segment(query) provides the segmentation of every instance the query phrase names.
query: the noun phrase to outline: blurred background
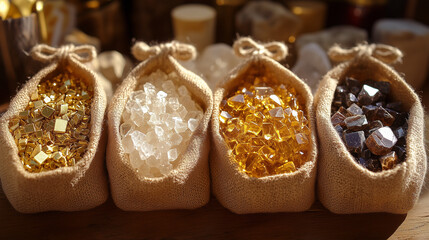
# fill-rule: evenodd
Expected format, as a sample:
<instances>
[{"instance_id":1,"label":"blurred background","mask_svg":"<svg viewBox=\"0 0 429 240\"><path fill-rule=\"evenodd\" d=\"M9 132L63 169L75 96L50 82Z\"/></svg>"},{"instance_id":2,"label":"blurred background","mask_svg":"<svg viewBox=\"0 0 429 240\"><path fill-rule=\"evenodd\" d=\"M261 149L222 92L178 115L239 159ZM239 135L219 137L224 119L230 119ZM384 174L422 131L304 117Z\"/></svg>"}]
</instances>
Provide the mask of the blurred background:
<instances>
[{"instance_id":1,"label":"blurred background","mask_svg":"<svg viewBox=\"0 0 429 240\"><path fill-rule=\"evenodd\" d=\"M290 54L283 64L309 83L313 90L317 87L319 78L333 66L325 52L334 44L339 44L344 47L351 47L364 41L382 43L393 45L401 49L405 55L403 63L397 66L398 71L404 73L411 85L417 89L421 89L426 81L429 62L429 1L425 0L282 0L264 1L229 0L174 0L170 1L138 0L119 1L111 0L47 0L43 1L29 0L0 0L0 16L2 20L0 27L0 103L8 102L24 82L43 66L30 59L28 53L34 45L42 42L56 47L68 43L77 44L91 44L97 48L100 57L91 66L102 75L115 87L135 63L129 49L135 41L144 41L150 44L169 41L174 39L195 44L201 57L192 63L187 63L183 65L205 77L212 88L224 73L240 62L233 55L230 46L238 36L250 36L261 41L282 41L288 45Z\"/></svg>"}]
</instances>

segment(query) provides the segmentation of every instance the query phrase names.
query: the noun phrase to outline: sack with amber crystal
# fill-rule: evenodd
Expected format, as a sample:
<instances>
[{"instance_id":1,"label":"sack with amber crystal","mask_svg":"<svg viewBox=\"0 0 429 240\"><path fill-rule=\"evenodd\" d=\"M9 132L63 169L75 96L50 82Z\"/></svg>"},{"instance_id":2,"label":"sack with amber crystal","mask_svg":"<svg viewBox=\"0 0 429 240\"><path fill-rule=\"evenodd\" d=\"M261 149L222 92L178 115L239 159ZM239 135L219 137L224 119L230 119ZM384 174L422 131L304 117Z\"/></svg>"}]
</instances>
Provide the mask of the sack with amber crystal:
<instances>
[{"instance_id":1,"label":"sack with amber crystal","mask_svg":"<svg viewBox=\"0 0 429 240\"><path fill-rule=\"evenodd\" d=\"M400 75L391 67L386 65L399 61L402 55L400 51L387 45L368 45L364 44L348 50L342 49L336 46L330 49L329 54L332 60L339 62L343 62L327 73L320 84L315 98L318 133L320 137L320 156L318 170L318 195L322 204L332 212L346 214L354 213L385 212L404 214L413 207L419 197L426 171L426 157L424 145L424 113L419 97ZM371 79L375 81L386 81L391 83L390 94L394 101L400 101L409 114L408 123L408 132L406 136L406 156L404 161L391 169L374 172L370 171L359 164L348 150L331 122L331 108L337 87L344 82L346 77L352 77L360 81Z\"/></svg>"},{"instance_id":2,"label":"sack with amber crystal","mask_svg":"<svg viewBox=\"0 0 429 240\"><path fill-rule=\"evenodd\" d=\"M315 189L317 146L315 132L315 120L313 110L313 98L309 87L295 75L276 61L285 58L287 50L283 44L274 42L262 45L255 42L249 38L241 38L235 42L234 49L237 55L248 58L244 63L233 70L225 80L218 85L214 95L214 109L212 119L212 132L213 142L210 161L214 195L223 206L236 213L279 212L296 212L308 210L314 201ZM265 141L260 138L269 139L268 132L256 126L254 130L250 125L246 134L256 138L252 140L265 142L261 145L253 142L246 149L241 147L229 145L222 129L225 124L227 118L232 118L227 121L235 121L231 116L222 110L223 100L242 87L254 81L254 75L262 79L267 79L268 85L276 83L281 87L287 86L287 91L294 92L294 96L300 100L302 110L307 120L306 127L309 131L306 140L307 148L300 166L293 167L292 160L303 152L294 153L294 147L298 138L302 140L302 133L294 135L294 127L289 125L284 128L278 128L292 131L288 137L281 140L273 139ZM290 152L289 157L276 158L285 166L292 165L293 170L278 167L267 175L266 168L273 166L268 164L254 171L253 167L254 161L251 156L260 158L263 153L269 162L271 157L282 156L282 152ZM282 117L288 114L286 120L296 116L297 111L293 110L294 114L287 113L291 108L283 105L285 113L277 112ZM248 96L257 96L259 89L254 92L247 87L241 91ZM269 106L271 100L281 101L276 95L271 95L269 100L267 95L263 101L267 101L265 108ZM250 114L239 124L251 124L247 118L255 116ZM268 149L275 152L274 156L268 156L263 152ZM239 156L244 156L244 161L237 163ZM275 111L282 107L277 107L269 111ZM242 95L235 95L239 100ZM290 95L284 96L285 101ZM237 110L230 110L230 114ZM224 122L219 122L222 117ZM280 146L285 146L286 151ZM259 113L266 111L261 109ZM267 148L268 144L272 148ZM258 172L261 168L262 172Z\"/></svg>"},{"instance_id":3,"label":"sack with amber crystal","mask_svg":"<svg viewBox=\"0 0 429 240\"><path fill-rule=\"evenodd\" d=\"M34 59L51 64L35 75L28 81L11 101L8 111L0 118L0 174L3 190L11 204L18 212L31 213L46 211L74 211L90 209L104 203L108 196L107 178L104 166L105 148L107 137L103 130L106 101L105 93L97 76L82 63L93 60L96 54L95 49L89 46L82 46L76 47L69 45L57 49L43 45L33 47L31 54ZM69 81L55 83L63 85L62 93L55 93L51 98L38 100L40 86L65 72L72 78L80 82L71 82L72 85L65 86ZM75 119L70 114L75 112L79 106L73 104L84 99L92 99L92 104L81 112L85 116L91 115L85 120ZM30 143L36 135L38 140L42 149L34 150L30 158L28 150L32 150ZM72 84L81 84L88 87L81 96L77 96ZM26 127L14 126L17 117L27 115L20 123ZM53 118L52 126L37 124L41 121ZM61 138L61 148L56 145L46 146ZM85 135L79 131L81 123L90 128L85 129ZM55 108L60 95L62 108ZM39 106L42 114L32 115ZM51 135L51 143L41 141ZM76 152L72 144L82 144ZM56 118L60 111L64 119ZM57 124L57 120L66 124ZM31 136L26 140L23 136ZM80 140L75 140L79 134ZM40 165L35 161L41 161ZM27 111L31 112L30 116Z\"/></svg>"},{"instance_id":4,"label":"sack with amber crystal","mask_svg":"<svg viewBox=\"0 0 429 240\"><path fill-rule=\"evenodd\" d=\"M133 55L139 60L143 62L136 66L117 89L111 101L108 113L108 122L109 136L107 154L107 168L109 173L112 196L115 203L119 208L129 211L145 211L167 209L191 209L201 207L207 203L210 195L210 184L208 164L208 156L210 148L210 142L208 126L212 112L212 91L203 80L195 74L182 67L176 60L188 60L195 57L196 53L195 48L189 45L173 42L150 47L142 42L134 44L132 49ZM189 141L183 152L179 154L171 171L167 172L162 175L152 176L143 175L153 170L153 165L139 165L139 167L131 163L131 157L141 163L145 160L141 154L136 159L127 152L129 145L125 146L121 128L124 118L125 110L137 90L147 83L149 76L160 73L167 75L175 75L175 84L185 86L193 97L194 101L201 106L203 112L197 128L190 136ZM157 137L159 138L166 136L176 129L163 129L157 128L164 132ZM136 121L146 122L151 120L143 119L149 112L137 117ZM142 135L144 131L149 137L150 127L136 131ZM169 139L157 144L168 146L167 141L171 141L170 136ZM164 83L161 79L154 79L160 85ZM150 104L148 100L142 100L140 104ZM153 160L154 154L148 156ZM159 94L166 94L160 90ZM158 159L152 163L157 164ZM148 146L145 142L143 147Z\"/></svg>"}]
</instances>

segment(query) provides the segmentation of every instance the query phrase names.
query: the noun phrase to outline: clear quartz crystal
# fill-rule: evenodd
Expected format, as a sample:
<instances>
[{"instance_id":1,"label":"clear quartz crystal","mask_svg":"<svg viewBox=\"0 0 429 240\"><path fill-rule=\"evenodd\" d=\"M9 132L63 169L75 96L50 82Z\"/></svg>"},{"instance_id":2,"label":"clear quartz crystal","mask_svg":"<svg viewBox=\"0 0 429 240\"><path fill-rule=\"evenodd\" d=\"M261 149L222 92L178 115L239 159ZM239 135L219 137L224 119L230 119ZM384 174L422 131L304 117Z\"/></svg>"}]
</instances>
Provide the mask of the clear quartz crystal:
<instances>
[{"instance_id":1,"label":"clear quartz crystal","mask_svg":"<svg viewBox=\"0 0 429 240\"><path fill-rule=\"evenodd\" d=\"M186 86L178 84L179 79L178 75L173 72L168 75L160 71L156 71L149 75L142 78L141 83L129 97L125 106L119 130L124 151L130 161L130 165L135 168L137 173L144 177L160 177L169 173L174 167L177 161L186 150L193 133L197 128L204 113L200 105L194 100Z\"/></svg>"},{"instance_id":2,"label":"clear quartz crystal","mask_svg":"<svg viewBox=\"0 0 429 240\"><path fill-rule=\"evenodd\" d=\"M188 121L188 125L189 131L190 129L193 133L195 131L198 126L198 122L199 122L198 120L194 118L190 118Z\"/></svg>"}]
</instances>

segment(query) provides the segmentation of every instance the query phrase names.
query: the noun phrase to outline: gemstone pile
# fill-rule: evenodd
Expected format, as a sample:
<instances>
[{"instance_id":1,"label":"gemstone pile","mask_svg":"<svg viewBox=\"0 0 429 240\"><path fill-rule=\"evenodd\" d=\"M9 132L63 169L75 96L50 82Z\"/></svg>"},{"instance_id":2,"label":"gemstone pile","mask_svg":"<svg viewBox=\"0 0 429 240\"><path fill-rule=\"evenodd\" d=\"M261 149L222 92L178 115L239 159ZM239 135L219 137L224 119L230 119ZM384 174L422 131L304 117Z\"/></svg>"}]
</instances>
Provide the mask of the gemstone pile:
<instances>
[{"instance_id":1,"label":"gemstone pile","mask_svg":"<svg viewBox=\"0 0 429 240\"><path fill-rule=\"evenodd\" d=\"M34 173L56 169L61 167L74 166L83 156L86 151L89 142L90 124L90 109L93 95L93 91L92 87L87 85L84 80L77 77L69 70L52 78L45 79L38 84L37 92L30 94L30 101L25 109L9 122L9 129L14 138L18 148L18 153L25 170Z\"/></svg>"},{"instance_id":2,"label":"gemstone pile","mask_svg":"<svg viewBox=\"0 0 429 240\"><path fill-rule=\"evenodd\" d=\"M278 174L294 172L307 161L310 144L310 131L304 109L300 102L295 89L291 86L277 83L274 78L264 75L250 73L242 78L238 89L223 100L220 105L220 132L238 164L239 170L252 177L261 177Z\"/></svg>"},{"instance_id":3,"label":"gemstone pile","mask_svg":"<svg viewBox=\"0 0 429 240\"><path fill-rule=\"evenodd\" d=\"M331 121L347 148L359 164L371 171L376 172L391 169L398 164L404 161L406 157L406 135L408 127L408 113L404 112L401 102L393 102L389 97L391 87L389 82L368 80L361 82L351 77L346 77L343 85L337 86L332 106Z\"/></svg>"},{"instance_id":4,"label":"gemstone pile","mask_svg":"<svg viewBox=\"0 0 429 240\"><path fill-rule=\"evenodd\" d=\"M193 133L198 127L199 123L203 116L203 111L200 105L192 99L191 94L185 86L178 84L179 78L175 72L168 74L158 70L148 76L144 76L141 80L142 84L130 95L122 115L122 122L119 129L125 153L129 158L131 166L143 177L160 177L169 173L177 164L177 160L186 149Z\"/></svg>"}]
</instances>

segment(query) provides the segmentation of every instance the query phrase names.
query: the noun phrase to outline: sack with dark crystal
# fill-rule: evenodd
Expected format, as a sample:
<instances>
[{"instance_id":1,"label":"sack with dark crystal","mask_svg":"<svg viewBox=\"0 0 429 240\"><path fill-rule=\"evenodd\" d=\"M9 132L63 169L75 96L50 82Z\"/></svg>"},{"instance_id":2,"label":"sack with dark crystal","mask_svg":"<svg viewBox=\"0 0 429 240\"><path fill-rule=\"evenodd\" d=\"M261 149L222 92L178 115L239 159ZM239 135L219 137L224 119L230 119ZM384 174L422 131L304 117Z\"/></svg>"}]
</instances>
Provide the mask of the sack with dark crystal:
<instances>
[{"instance_id":1,"label":"sack with dark crystal","mask_svg":"<svg viewBox=\"0 0 429 240\"><path fill-rule=\"evenodd\" d=\"M287 55L287 49L283 44L275 42L263 44L257 43L248 38L241 38L235 42L234 49L237 55L248 58L244 63L233 70L225 80L218 85L214 95L214 109L211 122L213 142L210 160L214 194L221 204L233 212L241 214L263 212L296 212L308 210L314 201L315 189L317 146L312 94L308 86L291 72L274 60L282 60Z\"/></svg>"},{"instance_id":2,"label":"sack with dark crystal","mask_svg":"<svg viewBox=\"0 0 429 240\"><path fill-rule=\"evenodd\" d=\"M132 70L117 89L109 105L108 119L109 136L107 154L107 167L110 179L112 197L116 205L123 210L132 211L145 211L169 209L193 209L203 206L208 202L210 194L210 183L208 163L208 157L210 146L208 126L212 112L213 103L211 90L203 79L182 67L176 60L188 60L195 57L196 51L194 47L176 42L157 45L150 47L142 42L134 44L132 49L133 55L142 62Z\"/></svg>"},{"instance_id":3,"label":"sack with dark crystal","mask_svg":"<svg viewBox=\"0 0 429 240\"><path fill-rule=\"evenodd\" d=\"M399 61L402 56L400 51L392 47L384 45L368 45L364 44L348 50L336 46L330 49L329 54L333 61L342 62L325 75L315 96L317 125L320 138L320 156L318 168L318 196L323 205L331 211L342 214L376 212L405 213L412 208L418 199L426 171L426 155L424 149L424 128L423 109L419 98L414 91L396 71L387 65Z\"/></svg>"},{"instance_id":4,"label":"sack with dark crystal","mask_svg":"<svg viewBox=\"0 0 429 240\"><path fill-rule=\"evenodd\" d=\"M87 68L83 63L91 61L96 55L95 48L88 46L80 46L76 47L69 45L57 49L44 45L38 45L33 48L31 54L34 59L51 64L35 75L28 81L11 101L8 111L0 118L0 175L3 189L9 201L18 212L31 213L47 211L74 211L90 209L104 203L108 196L108 187L104 163L105 149L107 137L103 130L104 118L106 106L106 96L100 81L94 72Z\"/></svg>"}]
</instances>

